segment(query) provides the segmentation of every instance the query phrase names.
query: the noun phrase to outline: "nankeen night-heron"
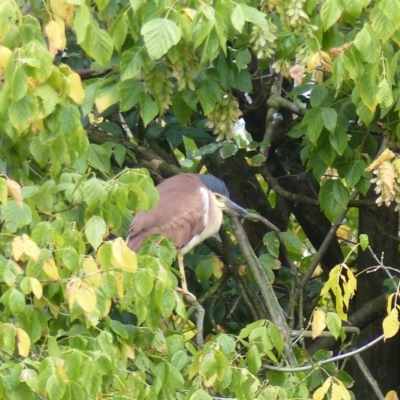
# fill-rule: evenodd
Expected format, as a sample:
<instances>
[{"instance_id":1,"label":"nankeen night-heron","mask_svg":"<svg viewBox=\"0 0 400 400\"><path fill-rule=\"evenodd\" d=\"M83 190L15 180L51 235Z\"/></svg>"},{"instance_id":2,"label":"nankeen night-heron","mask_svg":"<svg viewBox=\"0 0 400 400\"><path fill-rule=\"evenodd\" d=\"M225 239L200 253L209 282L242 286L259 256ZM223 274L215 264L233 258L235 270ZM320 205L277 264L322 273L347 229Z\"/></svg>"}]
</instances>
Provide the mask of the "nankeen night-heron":
<instances>
[{"instance_id":1,"label":"nankeen night-heron","mask_svg":"<svg viewBox=\"0 0 400 400\"><path fill-rule=\"evenodd\" d=\"M157 186L160 196L159 203L151 210L147 212L137 211L130 227L126 244L134 251L138 251L144 240L153 234L157 233L169 238L173 241L178 253L177 257L182 283L183 294L189 294L187 287L184 269L183 256L195 246L216 233L221 227L223 216L223 210L241 216L248 214L246 210L230 200L228 190L224 182L212 175L185 173L167 179Z\"/></svg>"}]
</instances>

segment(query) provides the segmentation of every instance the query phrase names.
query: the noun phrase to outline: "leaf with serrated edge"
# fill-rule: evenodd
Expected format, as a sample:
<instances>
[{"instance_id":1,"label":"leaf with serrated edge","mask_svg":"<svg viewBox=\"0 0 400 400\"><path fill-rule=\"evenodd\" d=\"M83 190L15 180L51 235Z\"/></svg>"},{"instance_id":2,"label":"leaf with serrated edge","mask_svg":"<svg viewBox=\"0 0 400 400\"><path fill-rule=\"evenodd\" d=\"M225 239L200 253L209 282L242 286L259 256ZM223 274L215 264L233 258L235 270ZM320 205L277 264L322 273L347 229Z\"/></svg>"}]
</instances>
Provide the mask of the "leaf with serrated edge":
<instances>
[{"instance_id":1,"label":"leaf with serrated edge","mask_svg":"<svg viewBox=\"0 0 400 400\"><path fill-rule=\"evenodd\" d=\"M137 260L136 253L129 249L125 243L122 238L117 238L112 244L112 255L111 262L113 266L127 272L135 273L137 270Z\"/></svg>"}]
</instances>

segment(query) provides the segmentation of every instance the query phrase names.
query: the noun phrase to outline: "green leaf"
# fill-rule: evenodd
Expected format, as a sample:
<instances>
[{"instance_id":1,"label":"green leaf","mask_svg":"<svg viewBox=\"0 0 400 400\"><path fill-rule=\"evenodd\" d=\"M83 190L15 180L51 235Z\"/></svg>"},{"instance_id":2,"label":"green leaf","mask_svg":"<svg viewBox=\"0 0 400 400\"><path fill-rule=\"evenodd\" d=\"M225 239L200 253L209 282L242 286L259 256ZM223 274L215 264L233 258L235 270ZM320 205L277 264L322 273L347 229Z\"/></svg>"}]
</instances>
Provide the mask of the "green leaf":
<instances>
[{"instance_id":1,"label":"green leaf","mask_svg":"<svg viewBox=\"0 0 400 400\"><path fill-rule=\"evenodd\" d=\"M177 92L172 101L173 111L175 115L180 123L180 124L185 125L189 122L190 118L193 113L193 109L187 104L183 97L183 93L181 92Z\"/></svg>"},{"instance_id":2,"label":"green leaf","mask_svg":"<svg viewBox=\"0 0 400 400\"><path fill-rule=\"evenodd\" d=\"M201 104L205 115L208 115L214 109L215 105L221 98L221 89L217 83L213 81L208 80L200 82L196 90L196 93Z\"/></svg>"},{"instance_id":3,"label":"green leaf","mask_svg":"<svg viewBox=\"0 0 400 400\"><path fill-rule=\"evenodd\" d=\"M119 321L114 320L110 320L110 327L112 330L114 332L121 337L125 339L127 339L129 338L129 334L125 326Z\"/></svg>"},{"instance_id":4,"label":"green leaf","mask_svg":"<svg viewBox=\"0 0 400 400\"><path fill-rule=\"evenodd\" d=\"M6 205L2 207L2 215L7 225L11 225L8 229L10 230L11 226L16 228L11 230L11 232L15 232L16 229L21 228L31 223L32 219L32 214L31 210L27 204L23 203L21 208L14 200L9 200Z\"/></svg>"},{"instance_id":5,"label":"green leaf","mask_svg":"<svg viewBox=\"0 0 400 400\"><path fill-rule=\"evenodd\" d=\"M120 64L121 74L121 81L125 81L125 80L139 77L142 73L142 70L144 66L143 50L137 47L128 50L123 53Z\"/></svg>"},{"instance_id":6,"label":"green leaf","mask_svg":"<svg viewBox=\"0 0 400 400\"><path fill-rule=\"evenodd\" d=\"M147 94L143 92L142 91L139 95L140 109L140 113L143 120L144 125L147 126L156 116L159 113L159 109L156 102Z\"/></svg>"},{"instance_id":7,"label":"green leaf","mask_svg":"<svg viewBox=\"0 0 400 400\"><path fill-rule=\"evenodd\" d=\"M391 38L398 28L399 21L393 20L391 16L386 15L385 13L380 10L378 4L372 10L370 18L372 22L372 27L374 31L381 40L385 42Z\"/></svg>"},{"instance_id":8,"label":"green leaf","mask_svg":"<svg viewBox=\"0 0 400 400\"><path fill-rule=\"evenodd\" d=\"M250 63L251 59L251 54L249 50L250 49L245 48L247 49L239 50L235 57L236 65L239 71L245 68Z\"/></svg>"},{"instance_id":9,"label":"green leaf","mask_svg":"<svg viewBox=\"0 0 400 400\"><path fill-rule=\"evenodd\" d=\"M350 196L348 191L339 179L334 180L330 179L325 181L320 190L319 197L320 205L322 210L331 222L335 221L344 210L347 206Z\"/></svg>"},{"instance_id":10,"label":"green leaf","mask_svg":"<svg viewBox=\"0 0 400 400\"><path fill-rule=\"evenodd\" d=\"M99 145L95 144L90 144L90 146L87 154L87 158L88 164L107 175L110 173L111 166L109 157L105 149Z\"/></svg>"},{"instance_id":11,"label":"green leaf","mask_svg":"<svg viewBox=\"0 0 400 400\"><path fill-rule=\"evenodd\" d=\"M377 85L377 71L375 65L369 64L365 64L365 70L364 74L360 77L357 85L362 102L366 105L371 112L375 112L377 104L376 94L378 90Z\"/></svg>"},{"instance_id":12,"label":"green leaf","mask_svg":"<svg viewBox=\"0 0 400 400\"><path fill-rule=\"evenodd\" d=\"M381 54L381 44L379 39L374 32L369 24L364 24L363 28L356 36L354 40L354 44L360 53L362 57L366 62L373 63L378 62L379 58Z\"/></svg>"},{"instance_id":13,"label":"green leaf","mask_svg":"<svg viewBox=\"0 0 400 400\"><path fill-rule=\"evenodd\" d=\"M310 121L307 127L307 136L313 144L317 144L319 138L323 128L323 121L319 112L317 117Z\"/></svg>"},{"instance_id":14,"label":"green leaf","mask_svg":"<svg viewBox=\"0 0 400 400\"><path fill-rule=\"evenodd\" d=\"M200 262L197 263L195 273L196 273L196 277L199 282L205 282L209 281L209 280L213 274L213 269L212 260L210 256L205 256L201 258Z\"/></svg>"},{"instance_id":15,"label":"green leaf","mask_svg":"<svg viewBox=\"0 0 400 400\"><path fill-rule=\"evenodd\" d=\"M268 233L264 235L263 241L267 248L267 251L274 257L278 257L279 255L279 250L280 244L277 235L273 232L268 232Z\"/></svg>"},{"instance_id":16,"label":"green leaf","mask_svg":"<svg viewBox=\"0 0 400 400\"><path fill-rule=\"evenodd\" d=\"M261 356L256 345L252 345L246 354L246 359L248 366L249 371L253 374L257 374L262 365Z\"/></svg>"},{"instance_id":17,"label":"green leaf","mask_svg":"<svg viewBox=\"0 0 400 400\"><path fill-rule=\"evenodd\" d=\"M95 250L100 246L107 231L106 223L105 223L104 219L98 216L93 216L86 225L84 231L89 243L90 243Z\"/></svg>"},{"instance_id":18,"label":"green leaf","mask_svg":"<svg viewBox=\"0 0 400 400\"><path fill-rule=\"evenodd\" d=\"M5 178L0 177L0 203L6 204L8 195L7 182Z\"/></svg>"},{"instance_id":19,"label":"green leaf","mask_svg":"<svg viewBox=\"0 0 400 400\"><path fill-rule=\"evenodd\" d=\"M127 150L125 146L121 144L117 144L115 148L114 149L114 157L119 166L122 167L122 166L124 162Z\"/></svg>"},{"instance_id":20,"label":"green leaf","mask_svg":"<svg viewBox=\"0 0 400 400\"><path fill-rule=\"evenodd\" d=\"M323 2L321 9L321 15L322 25L325 32L340 18L343 11L341 0L327 0Z\"/></svg>"},{"instance_id":21,"label":"green leaf","mask_svg":"<svg viewBox=\"0 0 400 400\"><path fill-rule=\"evenodd\" d=\"M91 40L91 56L103 67L111 58L114 44L112 39L108 33L104 30L99 28L95 28L93 32L93 36Z\"/></svg>"},{"instance_id":22,"label":"green leaf","mask_svg":"<svg viewBox=\"0 0 400 400\"><path fill-rule=\"evenodd\" d=\"M10 293L8 299L8 306L9 306L12 313L16 314L23 313L25 310L26 305L24 296L19 290L15 288L10 288Z\"/></svg>"},{"instance_id":23,"label":"green leaf","mask_svg":"<svg viewBox=\"0 0 400 400\"><path fill-rule=\"evenodd\" d=\"M132 8L132 10L136 12L143 3L143 1L141 0L130 0L129 2Z\"/></svg>"},{"instance_id":24,"label":"green leaf","mask_svg":"<svg viewBox=\"0 0 400 400\"><path fill-rule=\"evenodd\" d=\"M15 68L11 84L11 97L13 102L16 102L22 99L26 94L28 90L28 77L22 65L17 65Z\"/></svg>"},{"instance_id":25,"label":"green leaf","mask_svg":"<svg viewBox=\"0 0 400 400\"><path fill-rule=\"evenodd\" d=\"M357 184L361 177L366 167L367 169L367 165L364 161L360 160L356 160L352 163L351 167L347 170L344 177L346 181L348 187L352 188Z\"/></svg>"},{"instance_id":26,"label":"green leaf","mask_svg":"<svg viewBox=\"0 0 400 400\"><path fill-rule=\"evenodd\" d=\"M336 152L340 155L344 154L343 153L346 149L348 145L348 137L347 130L341 126L337 126L333 134L334 135L329 135L329 140L331 145Z\"/></svg>"},{"instance_id":27,"label":"green leaf","mask_svg":"<svg viewBox=\"0 0 400 400\"><path fill-rule=\"evenodd\" d=\"M77 37L77 43L79 44L84 41L86 37L87 31L91 18L91 14L88 6L84 4L76 7L75 15L73 23L73 27Z\"/></svg>"},{"instance_id":28,"label":"green leaf","mask_svg":"<svg viewBox=\"0 0 400 400\"><path fill-rule=\"evenodd\" d=\"M96 178L92 178L84 183L83 189L84 199L88 206L92 208L96 207L99 204L103 204L107 197L107 193L104 182Z\"/></svg>"},{"instance_id":29,"label":"green leaf","mask_svg":"<svg viewBox=\"0 0 400 400\"><path fill-rule=\"evenodd\" d=\"M35 104L33 98L28 93L26 96L17 102L10 105L9 110L9 117L12 124L16 129L17 131L22 132L28 129L32 122L35 118Z\"/></svg>"},{"instance_id":30,"label":"green leaf","mask_svg":"<svg viewBox=\"0 0 400 400\"><path fill-rule=\"evenodd\" d=\"M234 9L231 15L231 20L232 24L239 33L241 33L243 29L245 23L245 19L244 15L243 10L240 4L238 4Z\"/></svg>"},{"instance_id":31,"label":"green leaf","mask_svg":"<svg viewBox=\"0 0 400 400\"><path fill-rule=\"evenodd\" d=\"M120 95L120 111L126 111L132 109L139 101L140 93L144 92L144 87L142 83L136 80L132 79L122 81L118 84L118 88Z\"/></svg>"},{"instance_id":32,"label":"green leaf","mask_svg":"<svg viewBox=\"0 0 400 400\"><path fill-rule=\"evenodd\" d=\"M134 279L134 285L135 289L141 296L145 298L152 292L154 283L154 278L153 274L151 270L147 268L143 269L141 269L136 272Z\"/></svg>"},{"instance_id":33,"label":"green leaf","mask_svg":"<svg viewBox=\"0 0 400 400\"><path fill-rule=\"evenodd\" d=\"M321 113L323 124L324 126L329 132L334 133L336 127L337 121L337 113L335 109L331 108L324 108Z\"/></svg>"},{"instance_id":34,"label":"green leaf","mask_svg":"<svg viewBox=\"0 0 400 400\"><path fill-rule=\"evenodd\" d=\"M46 391L48 395L50 400L59 400L64 397L63 396L66 390L66 384L64 380L63 380L58 372L59 371L53 371L50 376L47 380L46 385Z\"/></svg>"},{"instance_id":35,"label":"green leaf","mask_svg":"<svg viewBox=\"0 0 400 400\"><path fill-rule=\"evenodd\" d=\"M364 234L360 234L359 237L360 244L361 248L365 251L366 249L369 245L369 240L368 235Z\"/></svg>"},{"instance_id":36,"label":"green leaf","mask_svg":"<svg viewBox=\"0 0 400 400\"><path fill-rule=\"evenodd\" d=\"M240 71L238 74L236 70L235 71L235 84L236 88L242 92L249 93L253 92L252 81L252 77L249 71L245 70Z\"/></svg>"},{"instance_id":37,"label":"green leaf","mask_svg":"<svg viewBox=\"0 0 400 400\"><path fill-rule=\"evenodd\" d=\"M345 9L348 14L355 18L359 17L362 11L363 7L363 2L360 0L342 0Z\"/></svg>"},{"instance_id":38,"label":"green leaf","mask_svg":"<svg viewBox=\"0 0 400 400\"><path fill-rule=\"evenodd\" d=\"M386 78L385 77L379 82L378 87L378 89L376 94L376 98L377 102L381 105L382 108L390 108L393 102L393 98L391 86Z\"/></svg>"},{"instance_id":39,"label":"green leaf","mask_svg":"<svg viewBox=\"0 0 400 400\"><path fill-rule=\"evenodd\" d=\"M328 89L323 85L321 84L317 84L319 85L315 85L311 92L310 99L310 103L312 107L319 107L323 101L328 95Z\"/></svg>"},{"instance_id":40,"label":"green leaf","mask_svg":"<svg viewBox=\"0 0 400 400\"><path fill-rule=\"evenodd\" d=\"M190 396L189 400L213 400L213 397L210 396L206 390L202 389L198 389Z\"/></svg>"},{"instance_id":41,"label":"green leaf","mask_svg":"<svg viewBox=\"0 0 400 400\"><path fill-rule=\"evenodd\" d=\"M145 44L150 57L154 59L158 59L165 55L170 48L178 43L181 38L181 31L175 23L167 19L160 18L156 18L145 23L141 29L141 33L144 37Z\"/></svg>"},{"instance_id":42,"label":"green leaf","mask_svg":"<svg viewBox=\"0 0 400 400\"><path fill-rule=\"evenodd\" d=\"M207 380L208 380L217 374L217 364L214 352L210 351L204 355L200 363L200 370Z\"/></svg>"},{"instance_id":43,"label":"green leaf","mask_svg":"<svg viewBox=\"0 0 400 400\"><path fill-rule=\"evenodd\" d=\"M336 313L332 312L328 312L326 315L326 323L329 330L335 338L336 339L339 337L342 326L342 323L340 318Z\"/></svg>"},{"instance_id":44,"label":"green leaf","mask_svg":"<svg viewBox=\"0 0 400 400\"><path fill-rule=\"evenodd\" d=\"M298 235L295 234L291 232L282 232L281 234L285 242L288 251L295 254L302 255L304 250L304 248L303 244Z\"/></svg>"}]
</instances>

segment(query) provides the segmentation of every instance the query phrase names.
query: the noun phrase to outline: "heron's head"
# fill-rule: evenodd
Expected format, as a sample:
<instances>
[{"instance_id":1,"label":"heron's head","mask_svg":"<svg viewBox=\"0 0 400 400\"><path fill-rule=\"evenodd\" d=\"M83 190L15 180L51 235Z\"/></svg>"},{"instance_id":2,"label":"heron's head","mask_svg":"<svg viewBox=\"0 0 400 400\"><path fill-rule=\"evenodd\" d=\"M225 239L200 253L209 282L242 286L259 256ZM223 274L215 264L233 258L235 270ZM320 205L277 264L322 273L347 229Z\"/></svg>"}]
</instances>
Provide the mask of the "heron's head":
<instances>
[{"instance_id":1,"label":"heron's head","mask_svg":"<svg viewBox=\"0 0 400 400\"><path fill-rule=\"evenodd\" d=\"M227 213L234 214L238 216L245 216L249 214L245 209L234 202L225 196L218 193L213 193L215 197L217 206Z\"/></svg>"}]
</instances>

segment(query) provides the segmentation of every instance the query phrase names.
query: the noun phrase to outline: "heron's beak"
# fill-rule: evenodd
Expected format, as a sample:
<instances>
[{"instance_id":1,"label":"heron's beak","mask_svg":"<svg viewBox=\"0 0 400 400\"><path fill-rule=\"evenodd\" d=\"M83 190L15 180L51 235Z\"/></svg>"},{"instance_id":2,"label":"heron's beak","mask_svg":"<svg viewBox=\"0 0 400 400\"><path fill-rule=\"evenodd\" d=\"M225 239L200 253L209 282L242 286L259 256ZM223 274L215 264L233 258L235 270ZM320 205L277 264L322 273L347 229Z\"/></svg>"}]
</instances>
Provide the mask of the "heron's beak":
<instances>
[{"instance_id":1,"label":"heron's beak","mask_svg":"<svg viewBox=\"0 0 400 400\"><path fill-rule=\"evenodd\" d=\"M227 198L224 199L225 207L225 211L235 214L239 216L247 216L249 213L243 208L229 199Z\"/></svg>"}]
</instances>

